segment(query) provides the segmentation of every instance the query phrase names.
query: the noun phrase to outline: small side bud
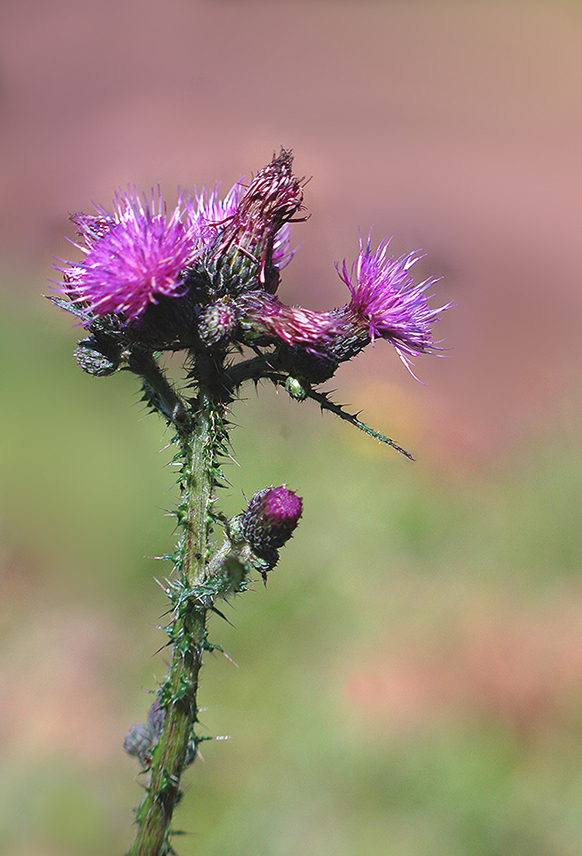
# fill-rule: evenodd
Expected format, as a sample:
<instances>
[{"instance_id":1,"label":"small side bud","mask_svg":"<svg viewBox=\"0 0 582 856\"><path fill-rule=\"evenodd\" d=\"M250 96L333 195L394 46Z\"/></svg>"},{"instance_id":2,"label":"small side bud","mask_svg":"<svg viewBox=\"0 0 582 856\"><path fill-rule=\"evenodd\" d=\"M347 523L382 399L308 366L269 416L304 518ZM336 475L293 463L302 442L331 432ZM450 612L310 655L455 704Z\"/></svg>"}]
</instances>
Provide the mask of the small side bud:
<instances>
[{"instance_id":1,"label":"small side bud","mask_svg":"<svg viewBox=\"0 0 582 856\"><path fill-rule=\"evenodd\" d=\"M302 382L296 378L288 375L285 385L285 389L292 398L298 401L302 401L306 399L307 395L307 390Z\"/></svg>"},{"instance_id":2,"label":"small side bud","mask_svg":"<svg viewBox=\"0 0 582 856\"><path fill-rule=\"evenodd\" d=\"M235 328L237 323L236 315L229 301L227 300L220 300L206 307L199 320L198 327L198 332L201 340L206 346L219 345L225 343Z\"/></svg>"},{"instance_id":3,"label":"small side bud","mask_svg":"<svg viewBox=\"0 0 582 856\"><path fill-rule=\"evenodd\" d=\"M283 486L266 488L255 493L249 502L247 510L243 513L241 523L244 535L252 550L260 557L266 557L278 548L283 546L290 537L297 525L302 512L302 499L283 485Z\"/></svg>"},{"instance_id":4,"label":"small side bud","mask_svg":"<svg viewBox=\"0 0 582 856\"><path fill-rule=\"evenodd\" d=\"M115 353L111 350L107 353L94 338L91 337L80 342L74 353L76 361L82 370L91 375L101 377L110 375L118 369L121 361L119 355Z\"/></svg>"},{"instance_id":5,"label":"small side bud","mask_svg":"<svg viewBox=\"0 0 582 856\"><path fill-rule=\"evenodd\" d=\"M162 733L165 721L166 711L160 704L157 697L148 711L147 724L154 740L157 741Z\"/></svg>"},{"instance_id":6,"label":"small side bud","mask_svg":"<svg viewBox=\"0 0 582 856\"><path fill-rule=\"evenodd\" d=\"M131 756L139 758L143 763L147 762L153 742L151 730L144 723L138 723L130 728L125 737L123 745L125 752Z\"/></svg>"}]
</instances>

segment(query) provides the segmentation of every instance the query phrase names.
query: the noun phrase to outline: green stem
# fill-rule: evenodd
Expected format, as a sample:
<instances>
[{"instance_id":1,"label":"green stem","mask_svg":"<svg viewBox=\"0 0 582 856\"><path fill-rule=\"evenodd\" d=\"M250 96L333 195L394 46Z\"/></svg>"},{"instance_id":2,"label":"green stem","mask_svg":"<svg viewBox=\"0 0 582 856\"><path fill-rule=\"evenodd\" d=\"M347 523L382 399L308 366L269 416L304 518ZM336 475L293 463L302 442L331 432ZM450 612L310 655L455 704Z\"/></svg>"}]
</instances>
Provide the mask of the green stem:
<instances>
[{"instance_id":1,"label":"green stem","mask_svg":"<svg viewBox=\"0 0 582 856\"><path fill-rule=\"evenodd\" d=\"M169 381L152 354L136 348L130 355L127 368L142 378L144 393L144 400L167 420L174 425L181 436L186 436L192 429L192 420L185 401L176 391Z\"/></svg>"},{"instance_id":2,"label":"green stem","mask_svg":"<svg viewBox=\"0 0 582 856\"><path fill-rule=\"evenodd\" d=\"M180 782L189 743L193 736L193 727L197 720L197 701L198 677L206 644L206 617L212 601L199 594L206 577L210 521L209 509L211 504L214 479L214 457L222 426L221 412L210 397L201 392L194 430L180 439L183 462L181 479L182 501L179 509L183 530L175 565L180 574L183 589L190 594L176 608L171 629L174 652L170 674L160 693L160 701L166 712L163 731L153 756L150 781L145 799L137 812L138 830L134 844L128 856L164 856L172 851L168 843L169 828L174 808L180 797Z\"/></svg>"}]
</instances>

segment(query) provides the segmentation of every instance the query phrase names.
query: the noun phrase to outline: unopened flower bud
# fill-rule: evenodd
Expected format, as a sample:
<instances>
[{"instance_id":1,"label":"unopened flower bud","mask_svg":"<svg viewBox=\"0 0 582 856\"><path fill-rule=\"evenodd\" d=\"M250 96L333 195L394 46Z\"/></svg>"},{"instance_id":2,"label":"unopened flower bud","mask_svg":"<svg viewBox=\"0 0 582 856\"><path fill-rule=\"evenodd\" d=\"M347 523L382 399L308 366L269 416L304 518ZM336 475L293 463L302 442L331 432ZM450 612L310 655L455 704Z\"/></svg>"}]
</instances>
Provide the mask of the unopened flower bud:
<instances>
[{"instance_id":1,"label":"unopened flower bud","mask_svg":"<svg viewBox=\"0 0 582 856\"><path fill-rule=\"evenodd\" d=\"M138 723L130 728L127 733L124 740L123 747L127 754L145 761L152 747L152 735L150 729L144 723Z\"/></svg>"},{"instance_id":2,"label":"unopened flower bud","mask_svg":"<svg viewBox=\"0 0 582 856\"><path fill-rule=\"evenodd\" d=\"M88 374L101 377L110 375L116 371L120 364L120 359L118 354L112 349L106 353L106 349L101 347L97 341L91 337L80 342L74 353L77 364Z\"/></svg>"},{"instance_id":3,"label":"unopened flower bud","mask_svg":"<svg viewBox=\"0 0 582 856\"><path fill-rule=\"evenodd\" d=\"M245 537L254 552L260 556L270 553L283 545L291 536L297 525L302 512L302 499L283 485L277 488L272 487L261 490L254 494L242 516L242 526Z\"/></svg>"},{"instance_id":4,"label":"unopened flower bud","mask_svg":"<svg viewBox=\"0 0 582 856\"><path fill-rule=\"evenodd\" d=\"M297 401L303 401L307 396L307 390L302 382L296 378L291 376L288 376L285 383L285 388L290 396Z\"/></svg>"},{"instance_id":5,"label":"unopened flower bud","mask_svg":"<svg viewBox=\"0 0 582 856\"><path fill-rule=\"evenodd\" d=\"M147 724L155 741L157 741L161 735L164 725L166 713L165 709L160 705L158 697L156 699L148 711Z\"/></svg>"},{"instance_id":6,"label":"unopened flower bud","mask_svg":"<svg viewBox=\"0 0 582 856\"><path fill-rule=\"evenodd\" d=\"M205 345L210 346L225 343L229 336L233 331L236 326L237 322L236 316L231 304L228 300L220 300L207 306L200 317L198 324L198 332L201 340Z\"/></svg>"}]
</instances>

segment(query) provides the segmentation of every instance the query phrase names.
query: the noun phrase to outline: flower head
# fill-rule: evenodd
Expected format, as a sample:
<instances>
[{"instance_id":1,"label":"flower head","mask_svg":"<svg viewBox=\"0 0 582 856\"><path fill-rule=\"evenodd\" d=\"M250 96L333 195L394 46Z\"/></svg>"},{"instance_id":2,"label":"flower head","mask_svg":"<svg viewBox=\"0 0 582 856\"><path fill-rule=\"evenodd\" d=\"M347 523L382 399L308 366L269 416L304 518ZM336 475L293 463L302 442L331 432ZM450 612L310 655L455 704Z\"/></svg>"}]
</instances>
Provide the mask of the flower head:
<instances>
[{"instance_id":1,"label":"flower head","mask_svg":"<svg viewBox=\"0 0 582 856\"><path fill-rule=\"evenodd\" d=\"M376 251L372 254L369 237L365 244L360 239L360 252L357 260L349 272L345 260L339 275L351 291L351 303L345 307L345 315L373 342L376 336L391 341L403 359L430 351L435 347L430 326L447 306L434 309L430 308L425 292L436 280L432 277L416 285L409 269L422 257L414 252L396 259L388 255L389 240L382 242Z\"/></svg>"},{"instance_id":2,"label":"flower head","mask_svg":"<svg viewBox=\"0 0 582 856\"><path fill-rule=\"evenodd\" d=\"M222 200L219 195L219 184L215 185L212 191L208 192L204 187L200 193L195 191L194 198L186 202L187 214L190 222L200 233L205 244L211 244L217 237L222 229L230 223L235 217L241 201L245 195L245 186L240 179L226 194ZM295 252L290 250L290 239L292 224L286 221L280 227L273 238L272 253L272 262L277 268L282 269L288 264Z\"/></svg>"},{"instance_id":3,"label":"flower head","mask_svg":"<svg viewBox=\"0 0 582 856\"><path fill-rule=\"evenodd\" d=\"M99 209L97 216L78 214L71 217L86 245L77 245L87 255L81 263L68 263L68 267L60 268L65 274L65 285L61 288L73 302L83 304L91 315L102 316L111 313L123 314L130 321L142 315L149 304L156 303L160 295L178 297L184 292L182 273L199 251L200 234L195 225L183 223L183 206L181 200L169 217L159 194L157 200L152 191L151 203L142 201L135 191L117 194L113 216Z\"/></svg>"}]
</instances>

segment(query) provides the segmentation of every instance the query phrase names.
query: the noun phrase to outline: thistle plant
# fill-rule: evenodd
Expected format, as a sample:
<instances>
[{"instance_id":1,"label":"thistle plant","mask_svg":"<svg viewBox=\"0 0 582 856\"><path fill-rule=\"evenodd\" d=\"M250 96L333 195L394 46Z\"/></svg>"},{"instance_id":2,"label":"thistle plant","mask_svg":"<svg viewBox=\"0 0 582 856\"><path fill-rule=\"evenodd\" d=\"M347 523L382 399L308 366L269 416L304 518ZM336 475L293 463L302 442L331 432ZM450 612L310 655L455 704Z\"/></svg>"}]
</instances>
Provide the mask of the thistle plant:
<instances>
[{"instance_id":1,"label":"thistle plant","mask_svg":"<svg viewBox=\"0 0 582 856\"><path fill-rule=\"evenodd\" d=\"M218 189L181 196L170 213L158 192L142 198L134 189L116 194L112 213L99 207L94 214L73 214L81 260L57 264L64 277L51 301L76 316L87 334L74 351L79 366L88 374L101 377L125 371L137 376L146 406L159 414L172 429L180 497L174 512L179 536L174 553L166 557L173 566L162 586L169 600L168 623L163 629L172 653L167 677L157 689L145 722L133 726L126 735L124 749L138 760L145 775L145 797L136 812L136 837L129 856L166 856L173 855L171 817L181 794L181 774L196 758L203 738L197 731L199 674L205 653L219 647L208 639L208 619L213 612L221 616L220 602L248 589L255 577L266 581L302 514L302 499L285 485L266 487L254 494L241 513L228 520L216 506L216 490L223 482L221 458L231 455L229 409L245 384L266 380L284 388L295 401L312 400L409 458L408 452L343 409L319 388L345 363L378 338L390 342L406 365L415 357L436 350L431 327L446 307L430 308L428 293L433 277L415 285L411 270L419 254L391 258L387 240L373 251L370 237L360 241L359 256L350 267L345 260L337 271L349 290L349 303L324 313L285 304L277 297L281 269L291 260L290 235L292 223L304 220L303 180L293 176L291 152L284 150L246 184L239 182L221 199ZM163 362L164 353L185 352L185 375L181 382L172 381ZM222 544L213 541L213 529L222 528Z\"/></svg>"}]
</instances>

